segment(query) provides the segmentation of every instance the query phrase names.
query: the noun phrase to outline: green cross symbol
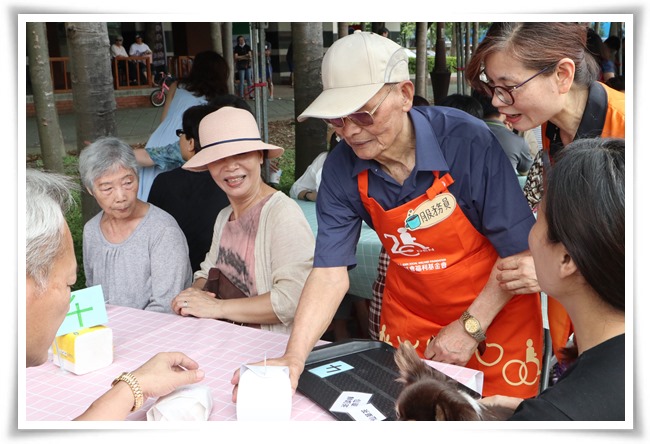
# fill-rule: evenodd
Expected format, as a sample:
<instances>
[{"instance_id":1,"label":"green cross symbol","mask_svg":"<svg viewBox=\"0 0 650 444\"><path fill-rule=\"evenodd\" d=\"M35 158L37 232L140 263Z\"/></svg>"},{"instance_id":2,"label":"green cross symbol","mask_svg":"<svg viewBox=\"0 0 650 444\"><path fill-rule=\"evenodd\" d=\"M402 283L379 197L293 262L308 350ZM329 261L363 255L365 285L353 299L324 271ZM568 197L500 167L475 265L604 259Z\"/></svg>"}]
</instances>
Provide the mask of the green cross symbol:
<instances>
[{"instance_id":1,"label":"green cross symbol","mask_svg":"<svg viewBox=\"0 0 650 444\"><path fill-rule=\"evenodd\" d=\"M72 316L76 315L78 318L78 322L80 327L84 327L83 323L82 314L84 312L92 311L94 309L91 307L83 309L80 309L79 304L80 303L75 303L75 307L76 309L75 311L71 311L65 316ZM75 297L75 296L72 296L71 300L71 304Z\"/></svg>"}]
</instances>

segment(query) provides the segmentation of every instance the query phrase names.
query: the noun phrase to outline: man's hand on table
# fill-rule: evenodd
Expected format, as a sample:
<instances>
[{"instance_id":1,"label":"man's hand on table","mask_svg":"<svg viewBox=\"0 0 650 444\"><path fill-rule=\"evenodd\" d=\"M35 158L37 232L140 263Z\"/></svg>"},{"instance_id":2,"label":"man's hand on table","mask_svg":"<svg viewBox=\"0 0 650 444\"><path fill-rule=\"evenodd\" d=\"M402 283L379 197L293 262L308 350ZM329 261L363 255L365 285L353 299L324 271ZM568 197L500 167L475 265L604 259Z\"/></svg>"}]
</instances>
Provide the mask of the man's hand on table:
<instances>
[{"instance_id":1,"label":"man's hand on table","mask_svg":"<svg viewBox=\"0 0 650 444\"><path fill-rule=\"evenodd\" d=\"M160 397L169 394L177 388L182 386L196 383L200 381L204 378L204 371L199 368L199 364L184 354L179 352L162 352L157 354L136 370L132 372L140 384L145 398L152 397Z\"/></svg>"},{"instance_id":2,"label":"man's hand on table","mask_svg":"<svg viewBox=\"0 0 650 444\"><path fill-rule=\"evenodd\" d=\"M266 365L285 366L289 368L292 392L294 395L298 385L298 381L302 372L304 369L304 362L299 359L293 359L285 354L285 356L278 358L266 360ZM237 394L240 375L240 369L236 369L230 383L234 385L232 395L232 400L235 404L237 401ZM249 364L252 365L264 365L265 361Z\"/></svg>"}]
</instances>

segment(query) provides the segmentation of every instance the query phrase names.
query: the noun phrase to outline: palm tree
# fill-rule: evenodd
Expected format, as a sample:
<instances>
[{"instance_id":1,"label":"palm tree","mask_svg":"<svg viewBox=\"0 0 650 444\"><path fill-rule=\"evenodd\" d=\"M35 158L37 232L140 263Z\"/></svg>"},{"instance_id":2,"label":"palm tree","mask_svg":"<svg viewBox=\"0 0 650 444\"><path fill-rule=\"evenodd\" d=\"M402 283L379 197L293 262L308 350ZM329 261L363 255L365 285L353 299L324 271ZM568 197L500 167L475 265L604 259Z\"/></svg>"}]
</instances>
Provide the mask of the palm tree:
<instances>
[{"instance_id":1,"label":"palm tree","mask_svg":"<svg viewBox=\"0 0 650 444\"><path fill-rule=\"evenodd\" d=\"M64 142L60 127L53 91L49 58L46 26L45 22L30 22L26 24L27 40L27 48L29 63L29 72L32 85L38 132L40 142L42 159L45 169L63 173L63 158L65 154Z\"/></svg>"},{"instance_id":2,"label":"palm tree","mask_svg":"<svg viewBox=\"0 0 650 444\"><path fill-rule=\"evenodd\" d=\"M76 114L77 138L77 150L81 151L87 141L91 142L102 136L117 136L117 130L115 116L116 104L113 86L113 78L111 70L108 33L106 22L83 22L75 23L67 22L65 28L70 50L71 76L74 109ZM100 210L94 198L84 191L82 195L82 209L84 222L93 217Z\"/></svg>"},{"instance_id":3,"label":"palm tree","mask_svg":"<svg viewBox=\"0 0 650 444\"><path fill-rule=\"evenodd\" d=\"M296 118L315 100L322 90L321 67L323 56L323 28L321 22L293 22L291 26L295 61L294 84L295 114ZM300 177L318 154L326 150L327 144L327 126L321 119L307 119L306 121L296 124L295 137L295 177Z\"/></svg>"}]
</instances>

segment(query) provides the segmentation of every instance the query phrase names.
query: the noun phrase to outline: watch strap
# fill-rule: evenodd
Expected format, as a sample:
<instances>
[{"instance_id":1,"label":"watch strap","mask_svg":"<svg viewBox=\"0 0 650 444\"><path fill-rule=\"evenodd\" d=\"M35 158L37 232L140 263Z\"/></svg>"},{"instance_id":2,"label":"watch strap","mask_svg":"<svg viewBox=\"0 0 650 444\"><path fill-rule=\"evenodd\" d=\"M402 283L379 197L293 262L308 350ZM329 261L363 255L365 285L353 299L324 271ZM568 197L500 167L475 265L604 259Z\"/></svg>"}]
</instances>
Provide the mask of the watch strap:
<instances>
[{"instance_id":1,"label":"watch strap","mask_svg":"<svg viewBox=\"0 0 650 444\"><path fill-rule=\"evenodd\" d=\"M130 388L133 394L134 398L134 404L131 410L132 412L138 410L142 406L144 401L144 397L143 392L140 385L138 381L134 376L134 375L128 372L125 372L120 375L112 382L111 386L115 386L118 382L122 381L126 383Z\"/></svg>"},{"instance_id":2,"label":"watch strap","mask_svg":"<svg viewBox=\"0 0 650 444\"><path fill-rule=\"evenodd\" d=\"M480 343L481 342L485 341L486 337L485 331L482 328L479 321L474 317L466 310L461 316L460 320L463 327L467 333ZM478 330L475 332L469 332L465 326L466 321L470 320L471 318L478 326Z\"/></svg>"}]
</instances>

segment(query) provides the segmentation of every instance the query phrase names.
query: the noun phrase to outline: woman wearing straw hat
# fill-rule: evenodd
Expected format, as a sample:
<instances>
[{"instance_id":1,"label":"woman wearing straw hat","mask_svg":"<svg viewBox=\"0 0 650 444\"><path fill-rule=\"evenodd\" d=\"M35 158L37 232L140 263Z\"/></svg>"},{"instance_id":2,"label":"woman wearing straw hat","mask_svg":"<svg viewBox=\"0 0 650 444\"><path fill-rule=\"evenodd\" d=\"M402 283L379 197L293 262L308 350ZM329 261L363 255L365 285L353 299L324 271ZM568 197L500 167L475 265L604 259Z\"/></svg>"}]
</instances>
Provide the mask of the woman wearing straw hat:
<instances>
[{"instance_id":1,"label":"woman wearing straw hat","mask_svg":"<svg viewBox=\"0 0 650 444\"><path fill-rule=\"evenodd\" d=\"M266 158L278 158L284 149L262 142L254 116L249 111L231 107L224 107L204 117L199 125L199 139L203 149L184 164L183 168L192 171L209 171L215 182L227 195L230 205L220 212L215 223L212 244L199 271L195 272L193 285L180 293L172 302L172 309L180 315L219 319L260 327L267 330L290 333L295 312L302 289L312 266L314 246L313 233L301 209L292 199L262 181L261 168ZM220 278L218 288L207 287L216 269ZM241 297L226 299L224 282Z\"/></svg>"}]
</instances>

